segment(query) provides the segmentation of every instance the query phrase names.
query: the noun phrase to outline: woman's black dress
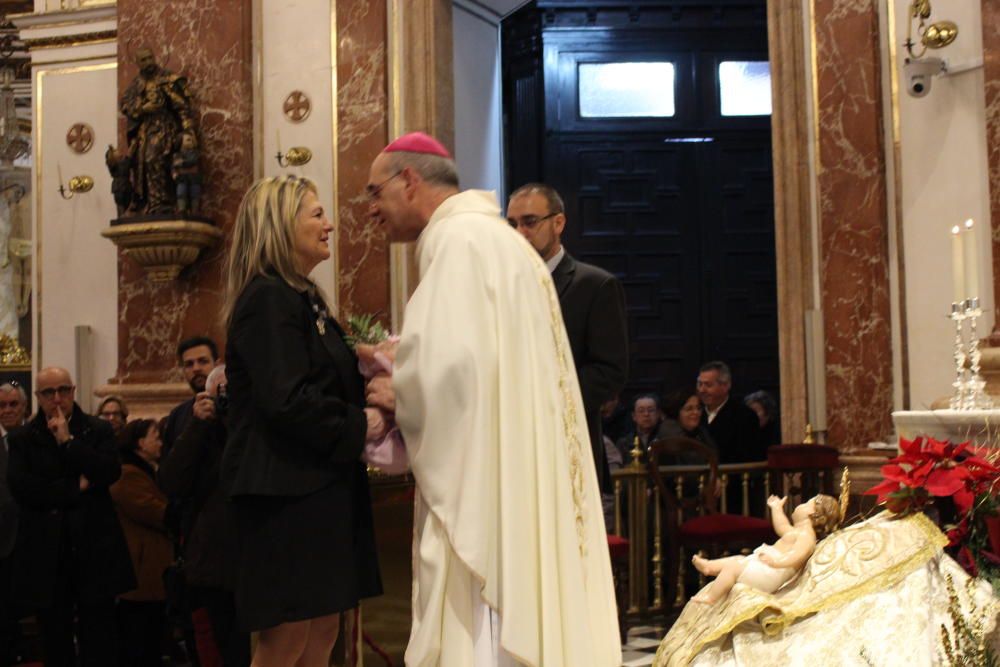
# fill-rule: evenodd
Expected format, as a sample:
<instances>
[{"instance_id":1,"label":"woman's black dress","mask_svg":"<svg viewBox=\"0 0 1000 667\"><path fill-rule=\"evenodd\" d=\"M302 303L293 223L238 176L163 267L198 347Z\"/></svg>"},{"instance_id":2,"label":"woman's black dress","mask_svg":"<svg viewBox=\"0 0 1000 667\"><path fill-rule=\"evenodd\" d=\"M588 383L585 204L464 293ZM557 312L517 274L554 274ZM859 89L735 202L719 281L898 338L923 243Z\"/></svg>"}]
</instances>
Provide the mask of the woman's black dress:
<instances>
[{"instance_id":1,"label":"woman's black dress","mask_svg":"<svg viewBox=\"0 0 1000 667\"><path fill-rule=\"evenodd\" d=\"M229 436L222 463L223 482L232 501L238 540L236 603L240 624L249 631L352 609L361 599L382 593L376 550L366 467L361 461L367 424L364 412L364 382L357 369L357 360L338 325L311 294L299 292L273 274L254 278L238 299L230 325L226 355L229 401Z\"/></svg>"}]
</instances>

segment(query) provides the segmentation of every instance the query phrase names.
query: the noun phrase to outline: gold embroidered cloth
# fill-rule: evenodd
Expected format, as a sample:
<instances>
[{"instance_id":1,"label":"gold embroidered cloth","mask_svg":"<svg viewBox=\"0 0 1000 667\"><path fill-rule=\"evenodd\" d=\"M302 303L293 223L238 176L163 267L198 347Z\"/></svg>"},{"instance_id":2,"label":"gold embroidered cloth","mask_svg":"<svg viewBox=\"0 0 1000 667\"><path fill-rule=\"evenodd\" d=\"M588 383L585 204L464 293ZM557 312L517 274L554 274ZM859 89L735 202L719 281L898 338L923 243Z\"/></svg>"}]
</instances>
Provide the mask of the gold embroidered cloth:
<instances>
[{"instance_id":1,"label":"gold embroidered cloth","mask_svg":"<svg viewBox=\"0 0 1000 667\"><path fill-rule=\"evenodd\" d=\"M941 623L947 623L948 596L942 574L950 573L961 596L967 576L955 562L940 552L948 540L922 513L897 521L885 513L840 531L821 541L799 578L772 596L738 583L729 596L713 605L689 603L661 643L654 662L655 667L726 665L868 665L936 665ZM995 624L997 603L987 585L977 592L980 605L994 605L991 615Z\"/></svg>"}]
</instances>

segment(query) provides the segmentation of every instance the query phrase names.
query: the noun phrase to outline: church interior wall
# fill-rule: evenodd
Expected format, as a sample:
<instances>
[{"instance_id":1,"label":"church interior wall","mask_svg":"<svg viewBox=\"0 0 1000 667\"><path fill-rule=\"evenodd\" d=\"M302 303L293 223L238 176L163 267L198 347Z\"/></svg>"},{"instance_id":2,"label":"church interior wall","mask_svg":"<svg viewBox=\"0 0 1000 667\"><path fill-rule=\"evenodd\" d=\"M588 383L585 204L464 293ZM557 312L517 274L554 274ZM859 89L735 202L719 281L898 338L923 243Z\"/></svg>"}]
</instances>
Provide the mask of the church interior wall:
<instances>
[{"instance_id":1,"label":"church interior wall","mask_svg":"<svg viewBox=\"0 0 1000 667\"><path fill-rule=\"evenodd\" d=\"M504 197L502 146L502 107L501 100L499 15L480 5L457 0L453 4L454 40L455 132L455 156L463 187L496 191L499 198Z\"/></svg>"},{"instance_id":2,"label":"church interior wall","mask_svg":"<svg viewBox=\"0 0 1000 667\"><path fill-rule=\"evenodd\" d=\"M117 366L117 263L115 247L99 233L115 215L114 204L110 197L94 196L110 190L110 179L103 163L103 142L113 141L117 123L114 104L116 74L114 61L92 64L43 67L35 72L36 90L45 104L40 107L36 177L36 238L38 280L35 302L40 324L37 328L37 358L40 366L57 365L72 369L79 369L73 329L79 325L90 326L93 333L92 360L93 379L103 382L113 375ZM93 126L96 145L84 155L75 155L66 144L65 134L70 127L81 121ZM76 175L91 175L95 180L95 191L64 200L56 189Z\"/></svg>"},{"instance_id":3,"label":"church interior wall","mask_svg":"<svg viewBox=\"0 0 1000 667\"><path fill-rule=\"evenodd\" d=\"M335 259L318 270L316 280L349 312L379 312L388 309L388 250L367 228L360 194L366 178L366 160L389 135L387 3L370 1L296 0L293 9L262 0L254 3L256 39L252 40L253 67L243 87L255 101L252 129L240 133L238 159L252 165L253 176L295 172L316 180L326 208L337 213ZM193 313L216 303L217 285L197 285L192 294L173 288L167 300L178 308L155 338L130 347L119 345L120 332L132 331L117 307L119 297L140 307L164 297L138 288L127 276L118 290L114 247L98 233L114 215L101 150L117 123L115 69L83 71L84 64L114 63L99 46L78 46L91 59L61 67L75 71L56 74L57 62L43 78L44 109L38 123L40 161L33 198L38 238L35 345L39 362L76 366L73 325L86 324L93 328L93 378L98 383L122 370L144 379L171 379L172 347L179 336L201 332ZM931 94L920 100L898 93L902 247L883 250L890 213L881 212L883 227L867 229L878 237L863 249L871 262L898 254L902 259L904 344L895 341L896 353L906 355L911 406L922 407L946 393L950 379L950 323L942 315L950 299L946 228L954 218L980 219L981 267L993 264L988 242L989 193L982 69L936 79ZM455 149L466 186L503 190L496 50L498 14L454 0ZM827 380L844 400L831 398L829 408L860 428L877 409L881 415L900 402L873 385L891 375L887 351L885 280L877 279L870 299L842 317L837 296L826 291L824 331L835 339L827 344ZM818 195L821 200L817 278L832 275L831 265L844 256L836 232L836 203L844 183L825 161L837 150L834 121L854 93L838 98L820 96ZM97 135L94 150L82 157L59 159L65 181L81 168L96 180L93 193L66 202L59 197L55 156L68 152L64 136L71 117L92 124ZM982 56L980 1L959 0L934 10L963 27L959 40L940 54L958 65ZM854 64L839 62L845 43L830 51L835 21L844 21L818 0L818 75L848 78ZM291 91L302 90L311 100L310 114L302 123L292 123L281 107ZM281 168L273 156L280 149L306 145L314 154L303 167ZM193 73L175 38L142 29L129 34L175 43L171 69ZM892 1L896 42L905 36L907 0ZM992 328L993 297L990 280L983 278L981 295L987 314L982 330ZM836 336L852 328L877 337L867 342ZM872 367L863 356L877 348L877 378L861 379ZM877 319L858 320L855 314L874 303ZM209 103L231 115L234 103L220 98ZM141 346L158 348L157 359L137 357ZM864 122L872 128L888 109L877 108ZM886 145L874 164L878 172L894 147ZM884 173L859 189L887 187ZM902 49L896 44L894 67L901 74ZM242 48L251 41L243 35L227 49ZM844 439L861 441L861 433L851 431ZM238 116L249 121L249 111L240 105ZM209 258L204 267L218 269L217 259ZM235 210L234 187L226 208ZM882 47L865 41L867 53ZM870 404L862 411L847 402ZM183 303L203 301L194 310ZM865 72L878 72L869 60Z\"/></svg>"},{"instance_id":4,"label":"church interior wall","mask_svg":"<svg viewBox=\"0 0 1000 667\"><path fill-rule=\"evenodd\" d=\"M34 320L32 349L34 368L57 365L69 368L82 388L102 383L115 374L118 363L118 326L117 249L99 233L115 215L114 201L110 198L110 178L104 164L104 148L115 141L117 124L115 43L51 49L34 55L33 79L35 147L31 198L33 206L34 268L32 296ZM93 144L86 153L76 154L67 143L67 133L75 123L86 123L92 130ZM78 174L94 178L94 189L65 201L57 190ZM89 335L81 339L84 347L77 347L76 327L89 327ZM80 395L85 410L91 408L89 395Z\"/></svg>"},{"instance_id":5,"label":"church interior wall","mask_svg":"<svg viewBox=\"0 0 1000 667\"><path fill-rule=\"evenodd\" d=\"M953 372L952 351L953 323L945 317L952 299L950 227L973 218L981 270L978 293L984 311L979 330L985 335L993 328L994 294L989 269L993 261L990 243L990 215L983 69L979 67L961 73L936 77L927 97L915 98L906 93L907 78L902 63L907 51L901 45L907 30L909 0L894 0L894 14L896 39L894 66L899 76L898 108L899 112L903 262L904 266L906 331L910 389L910 408L927 410L935 400L950 395ZM945 58L952 69L983 60L980 0L956 0L946 3L934 3L933 19L948 19L957 22L960 32L956 42L943 49L927 55Z\"/></svg>"},{"instance_id":6,"label":"church interior wall","mask_svg":"<svg viewBox=\"0 0 1000 667\"><path fill-rule=\"evenodd\" d=\"M334 183L337 152L335 142L334 53L336 37L331 21L335 19L335 3L330 0L297 0L287 3L255 2L255 35L254 60L256 108L255 112L256 138L255 177L270 177L289 173L308 178L317 184L321 204L327 212L337 211L337 193ZM320 263L312 277L335 303L338 297L337 278L339 258L334 244L332 261ZM299 167L281 166L275 156L293 147L306 147L312 152L312 160ZM303 112L301 108L296 112L293 104L302 97L288 98L297 92L309 100L308 114L294 121ZM286 101L290 102L291 115L284 113ZM330 215L331 222L337 226L336 216Z\"/></svg>"}]
</instances>

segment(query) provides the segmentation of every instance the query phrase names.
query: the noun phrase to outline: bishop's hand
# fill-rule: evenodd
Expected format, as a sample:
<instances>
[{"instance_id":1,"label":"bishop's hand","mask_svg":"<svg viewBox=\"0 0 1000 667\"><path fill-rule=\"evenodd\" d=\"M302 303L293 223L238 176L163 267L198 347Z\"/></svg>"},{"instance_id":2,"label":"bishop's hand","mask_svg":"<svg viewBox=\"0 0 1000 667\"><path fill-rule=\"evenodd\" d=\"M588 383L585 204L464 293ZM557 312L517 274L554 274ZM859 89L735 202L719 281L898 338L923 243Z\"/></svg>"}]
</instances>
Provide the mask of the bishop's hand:
<instances>
[{"instance_id":1,"label":"bishop's hand","mask_svg":"<svg viewBox=\"0 0 1000 667\"><path fill-rule=\"evenodd\" d=\"M368 407L364 409L365 414L367 421L366 441L370 442L381 439L388 431L388 425L386 421L385 416L380 409Z\"/></svg>"},{"instance_id":2,"label":"bishop's hand","mask_svg":"<svg viewBox=\"0 0 1000 667\"><path fill-rule=\"evenodd\" d=\"M369 381L366 387L366 401L369 407L375 407L380 408L391 414L395 414L395 394L392 385L392 378L386 374L379 374Z\"/></svg>"}]
</instances>

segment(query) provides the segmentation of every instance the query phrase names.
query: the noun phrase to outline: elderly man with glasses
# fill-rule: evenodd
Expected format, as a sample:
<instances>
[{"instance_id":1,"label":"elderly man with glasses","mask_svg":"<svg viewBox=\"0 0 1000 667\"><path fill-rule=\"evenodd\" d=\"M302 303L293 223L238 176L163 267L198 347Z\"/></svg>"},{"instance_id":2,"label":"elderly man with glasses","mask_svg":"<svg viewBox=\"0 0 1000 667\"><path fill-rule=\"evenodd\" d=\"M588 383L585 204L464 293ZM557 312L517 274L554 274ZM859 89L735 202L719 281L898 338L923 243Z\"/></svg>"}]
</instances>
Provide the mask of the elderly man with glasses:
<instances>
[{"instance_id":1,"label":"elderly man with glasses","mask_svg":"<svg viewBox=\"0 0 1000 667\"><path fill-rule=\"evenodd\" d=\"M110 424L96 417L86 415L75 402L75 388L68 370L51 366L38 372L35 393L40 410L26 425L8 434L10 490L20 509L19 528L12 557L12 600L24 611L36 613L41 627L45 664L50 667L68 665L104 667L118 664L115 615L115 597L135 587L135 580L125 540L109 494L109 486L119 478L121 471Z\"/></svg>"},{"instance_id":2,"label":"elderly man with glasses","mask_svg":"<svg viewBox=\"0 0 1000 667\"><path fill-rule=\"evenodd\" d=\"M621 284L613 275L598 267L578 261L568 254L561 244L561 236L566 224L564 201L553 187L539 183L530 183L515 190L510 197L507 210L507 220L543 258L550 272L557 292L583 399L592 451L602 493L612 492L612 484L603 439L600 407L621 391L627 379L628 367L628 341L624 294Z\"/></svg>"}]
</instances>

